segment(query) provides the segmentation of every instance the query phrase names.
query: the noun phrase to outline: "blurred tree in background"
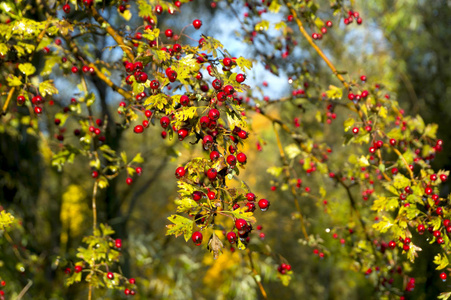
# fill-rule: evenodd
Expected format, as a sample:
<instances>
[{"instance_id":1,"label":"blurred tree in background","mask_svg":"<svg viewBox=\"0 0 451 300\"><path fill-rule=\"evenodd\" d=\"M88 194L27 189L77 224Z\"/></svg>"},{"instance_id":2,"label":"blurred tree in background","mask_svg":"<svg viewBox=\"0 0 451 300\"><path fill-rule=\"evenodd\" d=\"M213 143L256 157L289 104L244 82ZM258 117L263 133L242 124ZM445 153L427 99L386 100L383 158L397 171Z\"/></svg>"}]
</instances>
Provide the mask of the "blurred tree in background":
<instances>
[{"instance_id":1,"label":"blurred tree in background","mask_svg":"<svg viewBox=\"0 0 451 300\"><path fill-rule=\"evenodd\" d=\"M367 299L429 299L450 296L447 284L450 222L448 171L449 167L450 43L450 5L448 1L216 1L55 1L9 0L0 2L0 166L0 299L120 299L134 296L140 299Z\"/></svg>"}]
</instances>

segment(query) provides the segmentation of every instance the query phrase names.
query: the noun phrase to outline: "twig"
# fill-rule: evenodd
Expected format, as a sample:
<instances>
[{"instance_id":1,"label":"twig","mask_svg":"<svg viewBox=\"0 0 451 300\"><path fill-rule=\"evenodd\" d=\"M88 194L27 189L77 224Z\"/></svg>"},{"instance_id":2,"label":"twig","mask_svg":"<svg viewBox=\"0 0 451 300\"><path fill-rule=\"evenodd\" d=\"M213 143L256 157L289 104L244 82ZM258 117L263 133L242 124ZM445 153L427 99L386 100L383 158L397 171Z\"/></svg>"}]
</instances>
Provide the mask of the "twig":
<instances>
[{"instance_id":1,"label":"twig","mask_svg":"<svg viewBox=\"0 0 451 300\"><path fill-rule=\"evenodd\" d=\"M264 299L268 299L267 296L267 294L261 282L261 280L257 280L256 276L260 276L259 275L254 266L253 260L252 257L252 252L248 249L247 251L250 263L251 268L254 275L253 277L255 281L259 287L260 290Z\"/></svg>"}]
</instances>

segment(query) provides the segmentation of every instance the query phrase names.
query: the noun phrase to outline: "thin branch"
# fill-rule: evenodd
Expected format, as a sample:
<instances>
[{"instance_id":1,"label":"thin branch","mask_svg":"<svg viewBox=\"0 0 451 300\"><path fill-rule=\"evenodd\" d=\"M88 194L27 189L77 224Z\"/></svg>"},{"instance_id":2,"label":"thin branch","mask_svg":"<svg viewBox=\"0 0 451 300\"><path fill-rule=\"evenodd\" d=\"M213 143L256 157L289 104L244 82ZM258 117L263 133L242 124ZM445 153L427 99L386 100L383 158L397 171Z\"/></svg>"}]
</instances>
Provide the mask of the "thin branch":
<instances>
[{"instance_id":1,"label":"thin branch","mask_svg":"<svg viewBox=\"0 0 451 300\"><path fill-rule=\"evenodd\" d=\"M106 25L105 29L111 36L116 42L123 50L130 61L134 62L134 56L132 52L131 51L129 46L125 45L124 41L121 35L99 14L94 5L92 6L91 7L91 12L95 20L101 25Z\"/></svg>"},{"instance_id":2,"label":"thin branch","mask_svg":"<svg viewBox=\"0 0 451 300\"><path fill-rule=\"evenodd\" d=\"M267 294L260 280L257 279L256 276L260 276L259 275L254 266L254 265L252 257L252 252L248 249L247 251L250 263L251 268L254 275L253 277L255 281L259 287L261 293L264 299L268 299L267 296Z\"/></svg>"}]
</instances>

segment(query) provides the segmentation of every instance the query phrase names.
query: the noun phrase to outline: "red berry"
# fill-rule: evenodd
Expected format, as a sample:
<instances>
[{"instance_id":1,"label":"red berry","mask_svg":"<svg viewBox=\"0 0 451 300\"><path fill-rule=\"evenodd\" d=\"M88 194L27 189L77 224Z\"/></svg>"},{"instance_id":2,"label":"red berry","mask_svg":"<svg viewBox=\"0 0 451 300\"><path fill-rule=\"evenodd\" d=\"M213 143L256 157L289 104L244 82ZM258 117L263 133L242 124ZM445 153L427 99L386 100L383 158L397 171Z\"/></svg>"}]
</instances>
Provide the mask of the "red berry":
<instances>
[{"instance_id":1,"label":"red berry","mask_svg":"<svg viewBox=\"0 0 451 300\"><path fill-rule=\"evenodd\" d=\"M237 156L236 156L239 163L244 164L246 163L247 159L246 155L243 153L238 153Z\"/></svg>"},{"instance_id":2,"label":"red berry","mask_svg":"<svg viewBox=\"0 0 451 300\"><path fill-rule=\"evenodd\" d=\"M192 240L196 246L199 246L202 242L203 236L201 232L197 231L192 234Z\"/></svg>"},{"instance_id":3,"label":"red berry","mask_svg":"<svg viewBox=\"0 0 451 300\"><path fill-rule=\"evenodd\" d=\"M141 125L136 125L134 128L134 132L140 134L138 133L142 133L144 129L145 128Z\"/></svg>"},{"instance_id":4,"label":"red berry","mask_svg":"<svg viewBox=\"0 0 451 300\"><path fill-rule=\"evenodd\" d=\"M99 174L99 172L95 170L94 171L93 170L91 174L92 178L97 178Z\"/></svg>"},{"instance_id":5,"label":"red berry","mask_svg":"<svg viewBox=\"0 0 451 300\"><path fill-rule=\"evenodd\" d=\"M195 29L199 29L202 25L202 22L199 20L197 19L193 21L193 25Z\"/></svg>"},{"instance_id":6,"label":"red berry","mask_svg":"<svg viewBox=\"0 0 451 300\"><path fill-rule=\"evenodd\" d=\"M244 82L246 78L247 77L243 74L237 74L236 79L237 82L240 83Z\"/></svg>"},{"instance_id":7,"label":"red berry","mask_svg":"<svg viewBox=\"0 0 451 300\"><path fill-rule=\"evenodd\" d=\"M359 130L359 128L358 127L354 127L352 130L352 131L354 134L358 134Z\"/></svg>"},{"instance_id":8,"label":"red berry","mask_svg":"<svg viewBox=\"0 0 451 300\"><path fill-rule=\"evenodd\" d=\"M213 161L217 160L220 156L220 155L218 151L213 151L210 153L210 157L211 161Z\"/></svg>"},{"instance_id":9,"label":"red berry","mask_svg":"<svg viewBox=\"0 0 451 300\"><path fill-rule=\"evenodd\" d=\"M217 170L213 168L212 168L208 170L207 173L207 177L212 181L216 179L217 175Z\"/></svg>"},{"instance_id":10,"label":"red berry","mask_svg":"<svg viewBox=\"0 0 451 300\"><path fill-rule=\"evenodd\" d=\"M177 178L181 178L182 177L186 174L186 171L184 167L178 167L176 170L175 174Z\"/></svg>"},{"instance_id":11,"label":"red berry","mask_svg":"<svg viewBox=\"0 0 451 300\"><path fill-rule=\"evenodd\" d=\"M190 102L189 97L185 95L182 95L180 99L180 104L183 106L188 106Z\"/></svg>"},{"instance_id":12,"label":"red berry","mask_svg":"<svg viewBox=\"0 0 451 300\"><path fill-rule=\"evenodd\" d=\"M227 163L231 166L235 166L236 164L236 157L233 155L229 155L227 158Z\"/></svg>"},{"instance_id":13,"label":"red berry","mask_svg":"<svg viewBox=\"0 0 451 300\"><path fill-rule=\"evenodd\" d=\"M228 232L227 235L227 240L232 244L234 244L236 242L237 238L237 236L235 232Z\"/></svg>"},{"instance_id":14,"label":"red berry","mask_svg":"<svg viewBox=\"0 0 451 300\"><path fill-rule=\"evenodd\" d=\"M135 285L136 281L134 278L130 278L129 281L129 283L133 285L134 283Z\"/></svg>"},{"instance_id":15,"label":"red berry","mask_svg":"<svg viewBox=\"0 0 451 300\"><path fill-rule=\"evenodd\" d=\"M326 22L326 26L328 27L332 27L333 25L332 20L331 22L330 20Z\"/></svg>"},{"instance_id":16,"label":"red berry","mask_svg":"<svg viewBox=\"0 0 451 300\"><path fill-rule=\"evenodd\" d=\"M396 247L396 243L394 241L390 241L388 245L390 247L388 248L394 249Z\"/></svg>"},{"instance_id":17,"label":"red berry","mask_svg":"<svg viewBox=\"0 0 451 300\"><path fill-rule=\"evenodd\" d=\"M243 219L237 219L235 222L235 227L240 231L244 230L247 226L247 222Z\"/></svg>"},{"instance_id":18,"label":"red berry","mask_svg":"<svg viewBox=\"0 0 451 300\"><path fill-rule=\"evenodd\" d=\"M262 200L259 200L258 204L260 208L262 211L266 211L269 207L270 206L270 202L269 201L265 199L260 199Z\"/></svg>"},{"instance_id":19,"label":"red berry","mask_svg":"<svg viewBox=\"0 0 451 300\"><path fill-rule=\"evenodd\" d=\"M218 120L220 116L220 112L216 109L211 109L208 114L208 117L212 120Z\"/></svg>"},{"instance_id":20,"label":"red berry","mask_svg":"<svg viewBox=\"0 0 451 300\"><path fill-rule=\"evenodd\" d=\"M112 272L108 272L107 274L107 278L111 280L114 278L114 274Z\"/></svg>"},{"instance_id":21,"label":"red berry","mask_svg":"<svg viewBox=\"0 0 451 300\"><path fill-rule=\"evenodd\" d=\"M445 174L441 174L440 176L440 180L443 182L445 182L447 179L447 175Z\"/></svg>"},{"instance_id":22,"label":"red berry","mask_svg":"<svg viewBox=\"0 0 451 300\"><path fill-rule=\"evenodd\" d=\"M167 128L169 126L170 122L170 121L169 117L165 116L163 116L160 120L160 124L163 128Z\"/></svg>"},{"instance_id":23,"label":"red berry","mask_svg":"<svg viewBox=\"0 0 451 300\"><path fill-rule=\"evenodd\" d=\"M68 14L70 13L71 9L70 5L68 4L63 5L63 8L62 8L65 13Z\"/></svg>"},{"instance_id":24,"label":"red berry","mask_svg":"<svg viewBox=\"0 0 451 300\"><path fill-rule=\"evenodd\" d=\"M126 177L126 182L129 186L130 185L133 183L133 179L129 177L127 179Z\"/></svg>"},{"instance_id":25,"label":"red berry","mask_svg":"<svg viewBox=\"0 0 451 300\"><path fill-rule=\"evenodd\" d=\"M198 201L202 199L203 195L203 193L199 191L194 191L192 195L194 201Z\"/></svg>"},{"instance_id":26,"label":"red berry","mask_svg":"<svg viewBox=\"0 0 451 300\"><path fill-rule=\"evenodd\" d=\"M173 36L173 31L171 29L167 29L165 32L165 36L168 38L174 37Z\"/></svg>"},{"instance_id":27,"label":"red berry","mask_svg":"<svg viewBox=\"0 0 451 300\"><path fill-rule=\"evenodd\" d=\"M74 73L74 74L78 72L79 70L77 66L73 66L71 69L72 73Z\"/></svg>"},{"instance_id":28,"label":"red berry","mask_svg":"<svg viewBox=\"0 0 451 300\"><path fill-rule=\"evenodd\" d=\"M251 202L255 201L256 197L254 193L247 193L246 196L247 200Z\"/></svg>"},{"instance_id":29,"label":"red berry","mask_svg":"<svg viewBox=\"0 0 451 300\"><path fill-rule=\"evenodd\" d=\"M211 200L215 199L216 197L216 193L212 191L211 191L207 193L207 197Z\"/></svg>"},{"instance_id":30,"label":"red berry","mask_svg":"<svg viewBox=\"0 0 451 300\"><path fill-rule=\"evenodd\" d=\"M447 277L447 274L444 272L443 271L440 275L440 278L444 281L446 281Z\"/></svg>"}]
</instances>

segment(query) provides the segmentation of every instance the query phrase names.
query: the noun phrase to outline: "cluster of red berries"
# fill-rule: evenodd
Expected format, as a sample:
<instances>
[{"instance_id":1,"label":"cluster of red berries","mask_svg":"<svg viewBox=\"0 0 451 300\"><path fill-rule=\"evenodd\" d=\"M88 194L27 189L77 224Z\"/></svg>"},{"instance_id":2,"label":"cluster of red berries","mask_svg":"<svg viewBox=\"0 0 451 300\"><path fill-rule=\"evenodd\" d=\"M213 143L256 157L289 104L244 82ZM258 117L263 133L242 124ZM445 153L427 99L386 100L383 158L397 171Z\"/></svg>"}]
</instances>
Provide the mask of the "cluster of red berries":
<instances>
[{"instance_id":1,"label":"cluster of red berries","mask_svg":"<svg viewBox=\"0 0 451 300\"><path fill-rule=\"evenodd\" d=\"M348 17L346 18L344 18L344 24L347 25L351 24L353 21L354 18L359 26L360 25L361 25L363 21L358 12L348 11Z\"/></svg>"},{"instance_id":2,"label":"cluster of red berries","mask_svg":"<svg viewBox=\"0 0 451 300\"><path fill-rule=\"evenodd\" d=\"M327 27L332 27L333 25L332 21L329 20L325 22L326 26L321 27L320 31L322 32L320 33L312 33L312 35L311 35L314 40L321 40L324 34L326 34L328 30L327 31Z\"/></svg>"},{"instance_id":3,"label":"cluster of red berries","mask_svg":"<svg viewBox=\"0 0 451 300\"><path fill-rule=\"evenodd\" d=\"M291 271L291 265L283 263L279 265L277 269L279 273L283 275L290 271Z\"/></svg>"}]
</instances>

